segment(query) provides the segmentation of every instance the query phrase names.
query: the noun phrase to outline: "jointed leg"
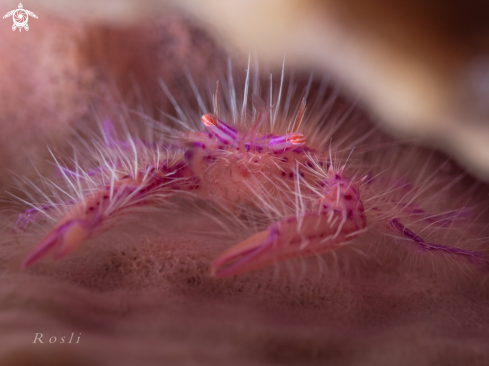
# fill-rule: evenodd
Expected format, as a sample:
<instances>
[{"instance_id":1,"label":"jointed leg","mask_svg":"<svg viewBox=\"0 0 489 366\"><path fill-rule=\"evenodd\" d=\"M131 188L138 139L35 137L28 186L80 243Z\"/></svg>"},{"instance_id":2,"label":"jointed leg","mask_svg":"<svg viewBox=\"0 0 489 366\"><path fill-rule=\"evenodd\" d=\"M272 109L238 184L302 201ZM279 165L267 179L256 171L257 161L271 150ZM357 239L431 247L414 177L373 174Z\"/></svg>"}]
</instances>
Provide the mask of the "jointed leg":
<instances>
[{"instance_id":1,"label":"jointed leg","mask_svg":"<svg viewBox=\"0 0 489 366\"><path fill-rule=\"evenodd\" d=\"M483 264L487 264L487 260L479 253L474 251L468 251L463 249L441 245L440 244L428 243L423 239L417 235L412 231L403 225L398 218L395 218L390 221L391 226L397 230L401 234L410 239L417 244L420 249L428 251L439 251L458 256L462 257L467 260L471 263L480 265Z\"/></svg>"}]
</instances>

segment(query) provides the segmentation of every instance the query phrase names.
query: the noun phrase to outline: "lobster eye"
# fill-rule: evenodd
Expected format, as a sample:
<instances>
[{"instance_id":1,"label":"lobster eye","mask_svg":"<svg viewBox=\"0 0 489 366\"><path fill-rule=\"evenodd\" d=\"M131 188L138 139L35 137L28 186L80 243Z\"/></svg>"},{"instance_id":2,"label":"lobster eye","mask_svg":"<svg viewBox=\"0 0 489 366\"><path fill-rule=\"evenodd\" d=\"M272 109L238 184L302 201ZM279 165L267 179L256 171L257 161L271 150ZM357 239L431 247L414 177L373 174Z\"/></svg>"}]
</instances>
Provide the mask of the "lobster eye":
<instances>
[{"instance_id":1,"label":"lobster eye","mask_svg":"<svg viewBox=\"0 0 489 366\"><path fill-rule=\"evenodd\" d=\"M204 125L209 126L217 126L217 118L213 115L211 113L207 113L202 116L201 121Z\"/></svg>"}]
</instances>

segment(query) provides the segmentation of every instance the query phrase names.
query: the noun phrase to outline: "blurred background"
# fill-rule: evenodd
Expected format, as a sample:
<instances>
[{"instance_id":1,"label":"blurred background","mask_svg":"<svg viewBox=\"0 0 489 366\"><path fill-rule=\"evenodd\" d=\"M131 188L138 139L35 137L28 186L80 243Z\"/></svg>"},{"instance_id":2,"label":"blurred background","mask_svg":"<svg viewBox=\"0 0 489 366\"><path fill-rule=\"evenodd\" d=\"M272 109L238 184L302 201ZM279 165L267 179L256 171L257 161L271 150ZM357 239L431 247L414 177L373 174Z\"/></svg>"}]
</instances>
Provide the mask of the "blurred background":
<instances>
[{"instance_id":1,"label":"blurred background","mask_svg":"<svg viewBox=\"0 0 489 366\"><path fill-rule=\"evenodd\" d=\"M489 179L489 24L489 3L482 0L461 1L383 0L243 0L226 1L150 0L144 1L41 0L34 2L25 2L24 6L38 15L39 19L30 19L30 32L11 32L11 19L2 19L0 74L2 79L1 95L0 140L11 141L14 137L36 151L39 132L53 139L64 139L63 124L82 118L86 110L87 91L91 93L102 78L113 81L123 96L137 85L144 85L145 100L162 100L156 80L159 76L184 89L182 68L191 66L197 78L209 77L215 72L216 60L225 60L228 54L243 62L249 54L258 54L272 68L280 68L284 59L288 67L328 74L359 102L385 130L401 139L413 139L442 150L454 157L473 174L485 180ZM25 158L18 155L16 147L3 143L0 154L10 168L24 165ZM1 0L0 7L3 14L17 7L17 2ZM16 108L19 100L28 108ZM35 125L29 124L32 119L39 121Z\"/></svg>"}]
</instances>

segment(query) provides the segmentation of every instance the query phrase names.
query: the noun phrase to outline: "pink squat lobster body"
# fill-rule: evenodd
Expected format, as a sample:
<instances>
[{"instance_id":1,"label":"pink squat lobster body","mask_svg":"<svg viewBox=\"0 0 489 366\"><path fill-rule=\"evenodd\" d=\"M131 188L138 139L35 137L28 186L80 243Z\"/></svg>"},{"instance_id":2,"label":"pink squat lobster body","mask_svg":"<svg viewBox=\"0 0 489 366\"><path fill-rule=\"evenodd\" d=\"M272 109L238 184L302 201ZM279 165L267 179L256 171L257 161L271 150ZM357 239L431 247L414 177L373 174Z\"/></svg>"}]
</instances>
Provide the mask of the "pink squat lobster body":
<instances>
[{"instance_id":1,"label":"pink squat lobster body","mask_svg":"<svg viewBox=\"0 0 489 366\"><path fill-rule=\"evenodd\" d=\"M343 169L334 169L331 161L307 147L305 136L297 132L305 110L304 102L297 116L293 131L284 135L262 134L254 132L263 114L251 132L240 132L211 114L202 115L202 121L208 132L192 132L184 135L185 148L169 157L160 157L130 170L130 174L115 173L109 184L102 185L74 202L58 223L39 243L23 262L22 267L28 267L51 253L60 258L72 252L82 243L110 226L111 220L136 210L140 207L160 204L175 194L190 191L196 198L210 200L234 210L244 205L258 207L263 204L264 196L290 207L291 195L301 195L301 211L295 215L283 215L282 219L226 251L213 262L211 272L213 276L222 277L238 274L266 266L288 258L308 256L335 250L356 237L366 229L367 222L360 194L360 182L344 178ZM478 253L427 243L406 228L396 218L385 224L427 250L440 250L456 255L467 257L472 261L478 261L482 259Z\"/></svg>"}]
</instances>

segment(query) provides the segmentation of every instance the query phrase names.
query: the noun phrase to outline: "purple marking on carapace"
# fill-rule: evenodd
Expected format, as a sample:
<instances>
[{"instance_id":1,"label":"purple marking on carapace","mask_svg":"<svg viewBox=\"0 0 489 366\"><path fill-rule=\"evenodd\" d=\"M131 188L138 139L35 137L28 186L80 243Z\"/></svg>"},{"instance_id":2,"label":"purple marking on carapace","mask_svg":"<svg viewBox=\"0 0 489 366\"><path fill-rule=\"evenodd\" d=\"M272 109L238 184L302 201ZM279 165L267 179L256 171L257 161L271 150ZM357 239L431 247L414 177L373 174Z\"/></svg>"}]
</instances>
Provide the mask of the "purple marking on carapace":
<instances>
[{"instance_id":1,"label":"purple marking on carapace","mask_svg":"<svg viewBox=\"0 0 489 366\"><path fill-rule=\"evenodd\" d=\"M192 141L192 147L205 149L205 144L202 142L198 141L194 141L193 143Z\"/></svg>"},{"instance_id":2,"label":"purple marking on carapace","mask_svg":"<svg viewBox=\"0 0 489 366\"><path fill-rule=\"evenodd\" d=\"M252 146L254 151L260 152L263 151L263 146L254 142L253 141L253 145L251 142L247 142L246 144L245 142L245 147L247 151L248 151L252 150Z\"/></svg>"}]
</instances>

